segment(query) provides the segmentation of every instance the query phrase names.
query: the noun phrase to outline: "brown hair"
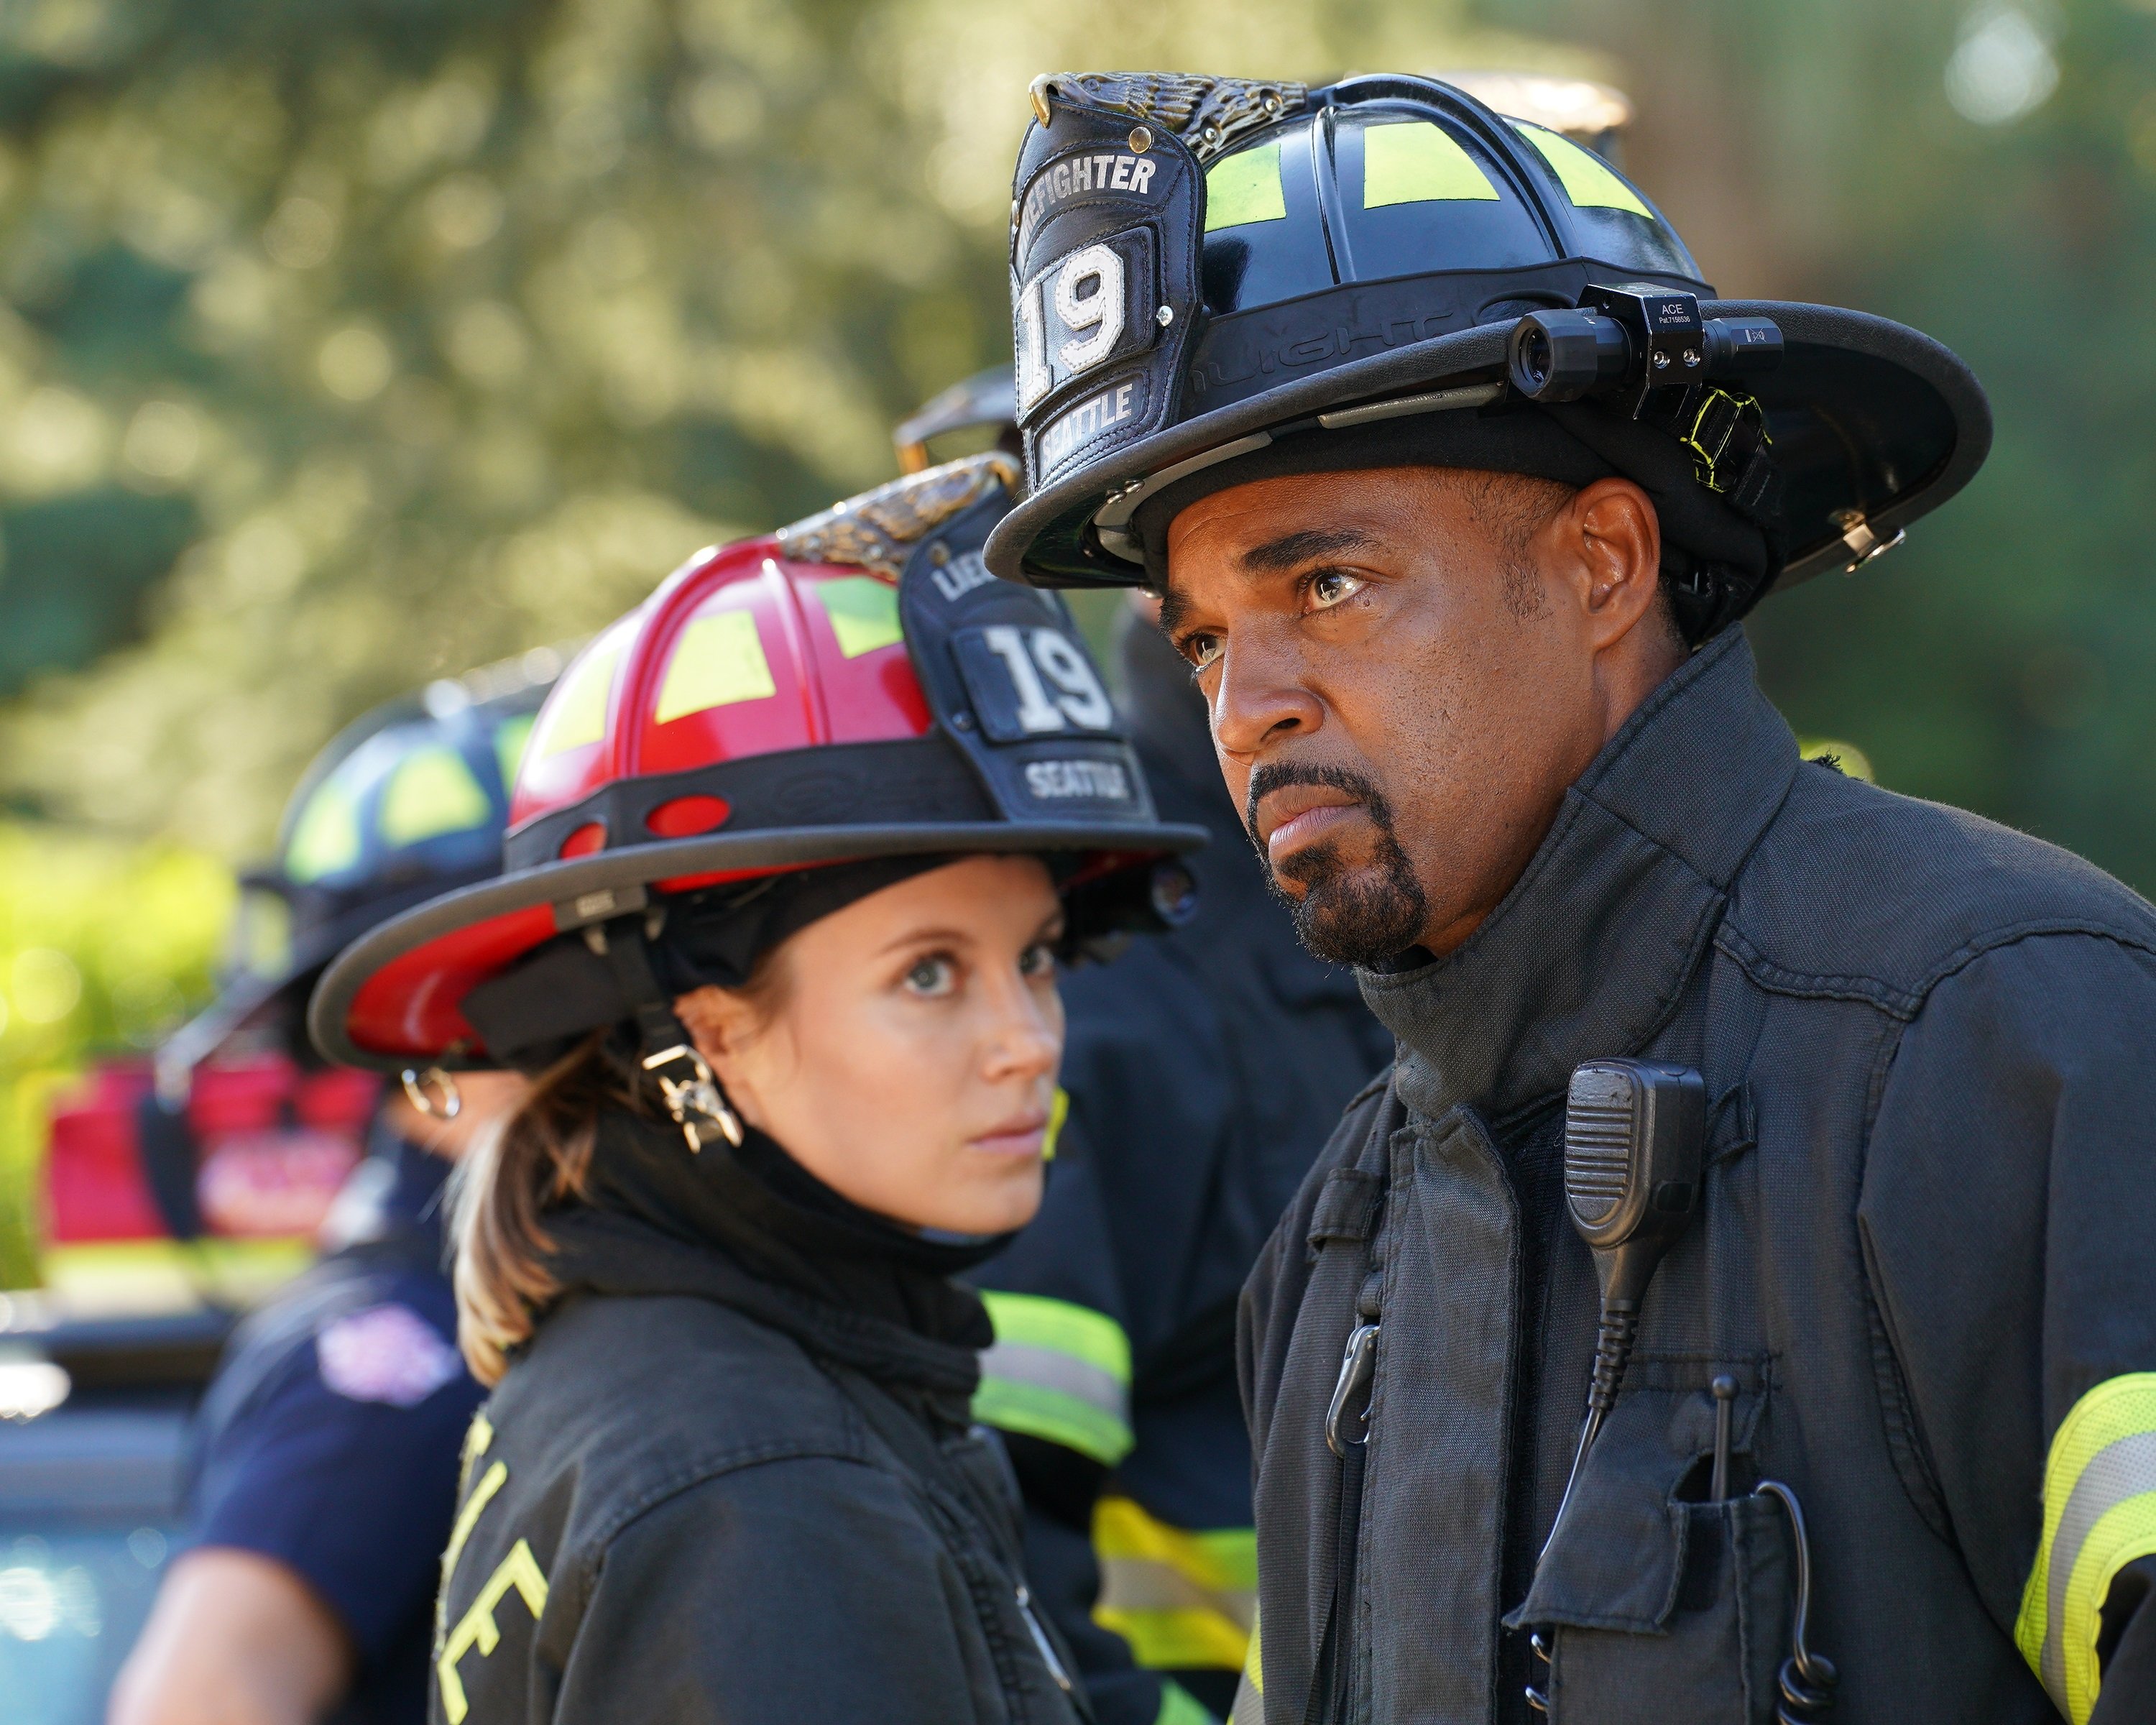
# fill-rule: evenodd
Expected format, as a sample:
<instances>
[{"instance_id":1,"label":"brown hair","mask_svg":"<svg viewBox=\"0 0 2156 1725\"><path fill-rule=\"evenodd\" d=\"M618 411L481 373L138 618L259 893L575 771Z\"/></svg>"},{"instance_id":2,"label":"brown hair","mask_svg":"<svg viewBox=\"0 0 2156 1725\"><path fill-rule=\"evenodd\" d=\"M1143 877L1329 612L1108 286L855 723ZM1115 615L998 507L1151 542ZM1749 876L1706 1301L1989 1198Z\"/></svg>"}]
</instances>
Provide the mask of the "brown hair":
<instances>
[{"instance_id":1,"label":"brown hair","mask_svg":"<svg viewBox=\"0 0 2156 1725\"><path fill-rule=\"evenodd\" d=\"M481 1136L453 1173L449 1199L459 1347L475 1377L490 1387L504 1376L510 1352L529 1340L539 1317L560 1290L546 1262L555 1245L541 1224L543 1212L583 1196L587 1189L598 1112L603 1106L633 1101L601 1031L538 1076L523 1103L495 1130Z\"/></svg>"},{"instance_id":2,"label":"brown hair","mask_svg":"<svg viewBox=\"0 0 2156 1725\"><path fill-rule=\"evenodd\" d=\"M490 1387L501 1381L513 1351L527 1342L561 1289L547 1261L555 1249L542 1224L545 1213L581 1199L588 1193L598 1114L608 1107L647 1114L652 1111L648 1082L612 1042L613 1032L600 1030L537 1076L522 1104L494 1132L481 1135L451 1175L449 1207L459 1348L475 1378ZM739 994L766 1024L783 1009L791 973L779 960L786 942L760 954Z\"/></svg>"}]
</instances>

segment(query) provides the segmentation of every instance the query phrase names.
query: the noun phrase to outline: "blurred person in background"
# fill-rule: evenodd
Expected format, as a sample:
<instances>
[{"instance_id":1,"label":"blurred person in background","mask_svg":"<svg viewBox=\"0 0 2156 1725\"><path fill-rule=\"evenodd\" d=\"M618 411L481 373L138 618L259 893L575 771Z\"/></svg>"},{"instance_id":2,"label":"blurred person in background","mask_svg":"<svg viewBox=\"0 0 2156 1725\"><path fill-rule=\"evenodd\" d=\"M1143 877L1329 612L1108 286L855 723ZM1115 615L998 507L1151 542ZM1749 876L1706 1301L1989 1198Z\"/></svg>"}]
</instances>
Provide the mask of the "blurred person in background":
<instances>
[{"instance_id":1,"label":"blurred person in background","mask_svg":"<svg viewBox=\"0 0 2156 1725\"><path fill-rule=\"evenodd\" d=\"M174 1561L110 1703L112 1725L292 1725L323 1717L408 1725L424 1717L427 1656L440 1550L449 1538L459 1445L481 1394L458 1358L440 1209L449 1168L524 1089L516 1075L490 1072L390 1087L377 1108L363 1160L338 1196L321 1232L327 1255L240 1325L200 1409L190 1548ZM544 686L529 684L475 701L466 685L449 681L362 718L330 745L304 778L283 824L278 868L253 882L290 913L282 963L247 972L158 1053L161 1096L145 1104L146 1138L188 1167L185 1115L172 1106L195 1064L238 1046L275 1047L305 1063L316 1060L303 1034L305 1000L329 957L366 929L444 890L498 872L508 788Z\"/></svg>"},{"instance_id":2,"label":"blurred person in background","mask_svg":"<svg viewBox=\"0 0 2156 1725\"><path fill-rule=\"evenodd\" d=\"M1199 890L1188 922L1137 940L1112 964L1079 970L1065 981L1066 1115L1039 1218L1005 1250L972 1272L996 1329L974 1410L1004 1433L1026 1497L1026 1564L1034 1588L1073 1646L1101 1725L1178 1725L1228 1712L1245 1655L1256 1587L1248 1441L1235 1381L1233 1321L1243 1281L1350 1096L1392 1057L1392 1037L1363 1005L1351 970L1314 958L1301 947L1224 790L1192 672L1158 631L1156 601L1134 593L1116 629L1131 738L1163 818L1204 827L1212 840L1189 864ZM1010 368L1001 367L940 395L896 434L902 466L925 465L927 439L993 428L1002 444L1016 443Z\"/></svg>"},{"instance_id":3,"label":"blurred person in background","mask_svg":"<svg viewBox=\"0 0 2156 1725\"><path fill-rule=\"evenodd\" d=\"M511 1064L536 1074L532 1096L459 1173L456 1216L460 1340L493 1394L472 1429L444 1574L432 1707L440 1725L599 1721L1075 1721L1088 1707L1023 1574L1017 1499L1000 1446L969 1413L988 1326L978 1297L952 1278L998 1250L1039 1205L1063 1036L1057 956L1180 910L1190 886L1172 857L1204 834L1158 822L1111 703L1061 603L985 578L977 553L1014 470L994 454L902 480L778 535L700 555L569 667L540 717L520 781L504 878L424 906L366 937L328 969L311 1009L315 1037L333 1057L377 1065Z\"/></svg>"}]
</instances>

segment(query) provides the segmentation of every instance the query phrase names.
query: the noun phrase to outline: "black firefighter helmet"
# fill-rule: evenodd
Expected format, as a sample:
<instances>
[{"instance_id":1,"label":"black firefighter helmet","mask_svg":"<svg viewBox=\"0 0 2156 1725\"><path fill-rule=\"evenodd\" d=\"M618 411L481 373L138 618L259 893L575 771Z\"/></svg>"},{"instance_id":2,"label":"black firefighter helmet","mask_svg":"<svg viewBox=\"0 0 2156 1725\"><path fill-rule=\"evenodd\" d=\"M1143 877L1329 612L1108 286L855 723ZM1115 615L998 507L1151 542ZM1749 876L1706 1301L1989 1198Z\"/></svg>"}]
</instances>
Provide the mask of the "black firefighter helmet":
<instances>
[{"instance_id":1,"label":"black firefighter helmet","mask_svg":"<svg viewBox=\"0 0 2156 1725\"><path fill-rule=\"evenodd\" d=\"M1204 491L1276 474L1430 464L1528 473L1579 485L1615 473L1639 481L1658 504L1680 621L1695 640L1740 617L1770 588L1865 561L1968 482L1989 448L1989 412L1977 380L1953 353L1919 332L1861 312L1799 303L1718 301L1676 230L1610 164L1555 131L1501 116L1459 90L1421 77L1368 75L1313 91L1295 84L1146 72L1039 78L1014 183L1010 252L1020 429L1029 494L993 534L987 560L996 573L1048 587L1157 583L1168 521Z\"/></svg>"}]
</instances>

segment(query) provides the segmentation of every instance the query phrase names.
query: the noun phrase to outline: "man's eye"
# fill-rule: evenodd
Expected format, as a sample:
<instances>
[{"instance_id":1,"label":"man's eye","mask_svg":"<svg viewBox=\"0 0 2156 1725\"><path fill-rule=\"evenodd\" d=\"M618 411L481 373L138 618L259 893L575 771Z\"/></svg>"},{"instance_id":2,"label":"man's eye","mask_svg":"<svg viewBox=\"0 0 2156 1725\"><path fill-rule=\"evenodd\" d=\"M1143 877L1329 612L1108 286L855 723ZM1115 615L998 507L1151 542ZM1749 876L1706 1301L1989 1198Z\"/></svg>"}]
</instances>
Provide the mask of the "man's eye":
<instances>
[{"instance_id":1,"label":"man's eye","mask_svg":"<svg viewBox=\"0 0 2156 1725\"><path fill-rule=\"evenodd\" d=\"M1211 634L1199 633L1185 637L1181 644L1182 654L1194 669L1201 672L1207 669L1220 657L1224 644L1220 637Z\"/></svg>"},{"instance_id":2,"label":"man's eye","mask_svg":"<svg viewBox=\"0 0 2156 1725\"><path fill-rule=\"evenodd\" d=\"M1049 942L1042 942L1031 946L1019 957L1019 968L1021 975L1030 980L1052 977L1056 968L1055 950Z\"/></svg>"},{"instance_id":3,"label":"man's eye","mask_svg":"<svg viewBox=\"0 0 2156 1725\"><path fill-rule=\"evenodd\" d=\"M1339 603L1363 589L1365 583L1360 578L1341 571L1323 571L1314 577L1310 584L1309 591L1315 608L1328 608Z\"/></svg>"},{"instance_id":4,"label":"man's eye","mask_svg":"<svg viewBox=\"0 0 2156 1725\"><path fill-rule=\"evenodd\" d=\"M948 956L935 955L918 960L906 973L903 983L908 990L921 996L935 997L948 994L956 984L956 964Z\"/></svg>"}]
</instances>

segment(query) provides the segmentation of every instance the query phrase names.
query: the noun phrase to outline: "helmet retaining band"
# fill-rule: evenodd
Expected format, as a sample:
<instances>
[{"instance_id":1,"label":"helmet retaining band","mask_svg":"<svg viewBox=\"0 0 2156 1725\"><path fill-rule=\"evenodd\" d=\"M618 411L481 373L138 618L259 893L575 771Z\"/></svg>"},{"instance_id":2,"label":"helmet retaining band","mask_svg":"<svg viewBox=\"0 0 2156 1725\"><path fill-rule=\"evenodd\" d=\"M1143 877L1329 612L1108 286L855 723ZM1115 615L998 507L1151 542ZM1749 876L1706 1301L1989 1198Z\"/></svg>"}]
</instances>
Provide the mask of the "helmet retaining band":
<instances>
[{"instance_id":1,"label":"helmet retaining band","mask_svg":"<svg viewBox=\"0 0 2156 1725\"><path fill-rule=\"evenodd\" d=\"M541 866L556 860L565 841L596 825L608 849L648 842L657 812L690 797L717 801L710 826L736 833L864 824L900 825L957 821L994 822L999 813L959 748L941 732L914 738L818 746L746 757L673 773L643 775L604 784L576 803L526 823L510 835L504 847L509 870Z\"/></svg>"},{"instance_id":2,"label":"helmet retaining band","mask_svg":"<svg viewBox=\"0 0 2156 1725\"><path fill-rule=\"evenodd\" d=\"M1508 399L1476 411L1438 411L1326 429L1316 421L1274 432L1265 443L1226 461L1199 468L1146 498L1132 520L1152 584L1165 583L1168 528L1178 513L1214 492L1268 479L1392 467L1423 466L1522 475L1581 488L1605 477L1625 477L1641 485L1656 506L1665 543L1664 567L1674 574L1680 625L1694 643L1739 618L1763 596L1780 567L1784 547L1779 522L1754 521L1698 483L1691 451L1666 431L1590 404L1536 405Z\"/></svg>"}]
</instances>

